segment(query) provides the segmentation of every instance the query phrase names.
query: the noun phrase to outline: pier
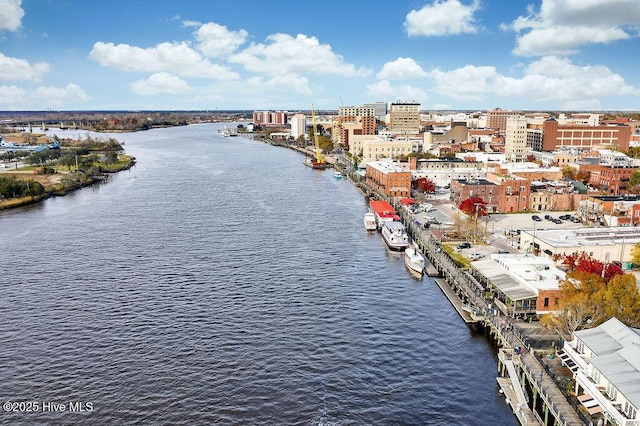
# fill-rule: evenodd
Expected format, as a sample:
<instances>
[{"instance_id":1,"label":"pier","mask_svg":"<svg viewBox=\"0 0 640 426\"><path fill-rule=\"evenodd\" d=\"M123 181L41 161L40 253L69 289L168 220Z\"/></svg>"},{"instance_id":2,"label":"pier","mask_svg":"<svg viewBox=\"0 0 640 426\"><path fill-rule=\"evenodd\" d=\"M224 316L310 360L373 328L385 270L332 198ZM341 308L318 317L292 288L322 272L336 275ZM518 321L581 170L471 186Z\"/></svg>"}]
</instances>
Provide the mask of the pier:
<instances>
[{"instance_id":1,"label":"pier","mask_svg":"<svg viewBox=\"0 0 640 426\"><path fill-rule=\"evenodd\" d=\"M440 243L429 231L425 231L415 224L410 215L403 209L398 207L397 211L411 236L420 250L438 273L435 281L465 323L475 330L483 330L499 348L497 381L520 424L561 425L584 425L590 423L585 419L580 417L568 397L562 393L541 362L533 352L539 344L548 344L548 340L537 341L537 337L545 337L541 325L524 322L500 314L498 310L493 309L493 299L488 296L485 288L467 271L459 267L443 248Z\"/></svg>"}]
</instances>

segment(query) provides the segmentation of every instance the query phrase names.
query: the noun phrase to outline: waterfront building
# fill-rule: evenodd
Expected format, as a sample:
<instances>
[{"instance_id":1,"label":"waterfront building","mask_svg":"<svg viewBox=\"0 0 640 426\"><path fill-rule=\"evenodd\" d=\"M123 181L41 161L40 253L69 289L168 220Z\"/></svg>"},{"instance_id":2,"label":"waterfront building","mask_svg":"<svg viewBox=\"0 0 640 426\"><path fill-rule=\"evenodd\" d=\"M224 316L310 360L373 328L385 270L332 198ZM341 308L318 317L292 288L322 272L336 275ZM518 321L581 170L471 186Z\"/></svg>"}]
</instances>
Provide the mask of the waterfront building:
<instances>
[{"instance_id":1,"label":"waterfront building","mask_svg":"<svg viewBox=\"0 0 640 426\"><path fill-rule=\"evenodd\" d=\"M360 135L352 134L350 137L349 151L352 155L360 157L359 165L364 168L369 162L381 160L386 158L393 159L405 156L415 151L422 140L420 137L412 138L388 138L377 135Z\"/></svg>"},{"instance_id":2,"label":"waterfront building","mask_svg":"<svg viewBox=\"0 0 640 426\"><path fill-rule=\"evenodd\" d=\"M543 123L543 143L542 150L549 151L568 146L578 148L592 149L610 147L614 147L622 151L628 151L631 133L631 127L625 124L608 125L608 124L593 126L587 125L569 124L561 125L555 118L550 118Z\"/></svg>"},{"instance_id":3,"label":"waterfront building","mask_svg":"<svg viewBox=\"0 0 640 426\"><path fill-rule=\"evenodd\" d=\"M374 135L376 130L376 122L375 107L353 106L348 107L340 107L338 110L338 115L335 120L333 130L334 145L341 145L348 149L350 135L356 134L365 135Z\"/></svg>"},{"instance_id":4,"label":"waterfront building","mask_svg":"<svg viewBox=\"0 0 640 426\"><path fill-rule=\"evenodd\" d=\"M253 124L255 125L268 127L269 126L283 126L287 124L287 112L281 111L253 111Z\"/></svg>"},{"instance_id":5,"label":"waterfront building","mask_svg":"<svg viewBox=\"0 0 640 426\"><path fill-rule=\"evenodd\" d=\"M636 244L640 243L640 228L627 226L621 227L594 228L596 227L569 229L571 228L545 230L537 229L538 225L534 221L532 230L521 230L520 239L520 246L528 253L533 253L543 257L553 258L558 255L568 255L583 252L594 259L604 263L620 262L624 269L628 267L632 257L630 252Z\"/></svg>"},{"instance_id":6,"label":"waterfront building","mask_svg":"<svg viewBox=\"0 0 640 426\"><path fill-rule=\"evenodd\" d=\"M574 331L572 340L565 342L562 349L558 354L565 365L573 371L577 398L589 414L602 416L605 424L628 426L640 424L640 330L625 325L616 318L612 318L595 328Z\"/></svg>"},{"instance_id":7,"label":"waterfront building","mask_svg":"<svg viewBox=\"0 0 640 426\"><path fill-rule=\"evenodd\" d=\"M393 162L389 159L384 160L368 162L366 166L366 175L365 179L367 184L376 191L390 197L411 197L411 180L412 176L408 163Z\"/></svg>"},{"instance_id":8,"label":"waterfront building","mask_svg":"<svg viewBox=\"0 0 640 426\"><path fill-rule=\"evenodd\" d=\"M557 268L551 259L535 256L531 254L492 254L489 258L471 262L471 267L474 271L473 275L490 291L494 293L493 304L502 314L512 317L520 317L524 318L553 313L559 309L560 295L559 283L564 280L566 276L565 272Z\"/></svg>"},{"instance_id":9,"label":"waterfront building","mask_svg":"<svg viewBox=\"0 0 640 426\"><path fill-rule=\"evenodd\" d=\"M290 133L292 138L297 139L302 136L307 136L307 122L306 117L303 113L299 113L293 115L290 120L291 129Z\"/></svg>"},{"instance_id":10,"label":"waterfront building","mask_svg":"<svg viewBox=\"0 0 640 426\"><path fill-rule=\"evenodd\" d=\"M412 101L400 102L391 103L390 110L390 131L396 134L404 134L415 135L420 133L420 104Z\"/></svg>"}]
</instances>

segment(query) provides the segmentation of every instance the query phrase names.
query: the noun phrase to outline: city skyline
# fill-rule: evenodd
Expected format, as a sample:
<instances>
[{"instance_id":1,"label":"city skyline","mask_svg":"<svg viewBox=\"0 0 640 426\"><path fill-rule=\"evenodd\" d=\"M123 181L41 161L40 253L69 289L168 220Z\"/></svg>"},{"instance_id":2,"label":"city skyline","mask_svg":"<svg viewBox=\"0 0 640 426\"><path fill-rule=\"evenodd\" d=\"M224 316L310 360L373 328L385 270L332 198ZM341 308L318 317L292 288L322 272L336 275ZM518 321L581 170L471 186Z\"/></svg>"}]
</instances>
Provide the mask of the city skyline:
<instances>
[{"instance_id":1,"label":"city skyline","mask_svg":"<svg viewBox=\"0 0 640 426\"><path fill-rule=\"evenodd\" d=\"M96 1L0 0L0 110L248 110L259 109L308 110L313 102L317 109L335 110L339 107L374 102L417 101L423 110L484 110L489 109L639 111L640 79L634 54L639 49L640 3L633 0L538 0L528 5L510 1L456 0L388 2L383 0L310 3L285 0L276 3L245 0L226 2L190 1L186 2Z\"/></svg>"}]
</instances>

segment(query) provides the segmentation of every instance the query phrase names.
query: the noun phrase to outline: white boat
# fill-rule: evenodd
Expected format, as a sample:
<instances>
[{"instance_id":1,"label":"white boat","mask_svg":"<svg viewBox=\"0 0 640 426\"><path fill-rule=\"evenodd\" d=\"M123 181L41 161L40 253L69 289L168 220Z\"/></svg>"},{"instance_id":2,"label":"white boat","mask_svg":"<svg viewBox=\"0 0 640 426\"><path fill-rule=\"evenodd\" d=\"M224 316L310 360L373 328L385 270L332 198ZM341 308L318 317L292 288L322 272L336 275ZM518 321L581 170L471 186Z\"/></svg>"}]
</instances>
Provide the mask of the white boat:
<instances>
[{"instance_id":1,"label":"white boat","mask_svg":"<svg viewBox=\"0 0 640 426\"><path fill-rule=\"evenodd\" d=\"M404 225L400 222L394 221L384 222L381 232L383 238L388 247L393 250L403 250L407 248L410 244L409 237L406 232Z\"/></svg>"},{"instance_id":2,"label":"white boat","mask_svg":"<svg viewBox=\"0 0 640 426\"><path fill-rule=\"evenodd\" d=\"M368 211L364 216L364 225L366 230L369 231L375 231L377 228L376 219L374 213L370 211Z\"/></svg>"},{"instance_id":3,"label":"white boat","mask_svg":"<svg viewBox=\"0 0 640 426\"><path fill-rule=\"evenodd\" d=\"M335 171L333 176L337 179L341 179L343 177L341 173L337 171Z\"/></svg>"},{"instance_id":4,"label":"white boat","mask_svg":"<svg viewBox=\"0 0 640 426\"><path fill-rule=\"evenodd\" d=\"M404 259L405 264L408 269L412 271L421 275L423 274L425 266L425 259L414 247L410 247L405 250Z\"/></svg>"}]
</instances>

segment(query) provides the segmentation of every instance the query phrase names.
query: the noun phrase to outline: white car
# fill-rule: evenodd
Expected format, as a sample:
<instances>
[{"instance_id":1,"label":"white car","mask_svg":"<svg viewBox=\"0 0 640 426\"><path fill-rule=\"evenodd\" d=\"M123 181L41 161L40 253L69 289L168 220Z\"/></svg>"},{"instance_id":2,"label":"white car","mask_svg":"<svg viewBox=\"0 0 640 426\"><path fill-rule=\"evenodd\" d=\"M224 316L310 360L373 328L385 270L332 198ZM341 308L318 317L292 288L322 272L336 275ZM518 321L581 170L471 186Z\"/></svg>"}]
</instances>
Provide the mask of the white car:
<instances>
[{"instance_id":1,"label":"white car","mask_svg":"<svg viewBox=\"0 0 640 426\"><path fill-rule=\"evenodd\" d=\"M468 255L467 258L473 261L473 260L477 260L483 258L484 256L484 254L478 253L472 253Z\"/></svg>"}]
</instances>

